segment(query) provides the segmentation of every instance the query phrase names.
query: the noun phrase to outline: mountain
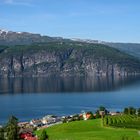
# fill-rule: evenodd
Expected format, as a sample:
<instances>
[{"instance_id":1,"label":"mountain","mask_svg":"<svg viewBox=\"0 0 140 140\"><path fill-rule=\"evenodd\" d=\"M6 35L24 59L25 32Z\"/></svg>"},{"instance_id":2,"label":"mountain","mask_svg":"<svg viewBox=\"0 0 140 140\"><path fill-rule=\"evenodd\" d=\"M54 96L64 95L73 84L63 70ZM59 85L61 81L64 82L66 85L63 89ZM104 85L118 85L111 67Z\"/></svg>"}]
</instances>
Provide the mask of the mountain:
<instances>
[{"instance_id":1,"label":"mountain","mask_svg":"<svg viewBox=\"0 0 140 140\"><path fill-rule=\"evenodd\" d=\"M81 42L91 43L95 44L94 43L100 44L104 44L110 47L112 47L124 52L140 59L140 44L136 43L120 43L108 42L97 40L83 39L77 39L75 38L70 40Z\"/></svg>"},{"instance_id":2,"label":"mountain","mask_svg":"<svg viewBox=\"0 0 140 140\"><path fill-rule=\"evenodd\" d=\"M59 41L65 41L63 40L70 41L83 42L87 43L100 44L104 44L108 46L112 47L129 54L134 56L140 59L140 44L136 43L119 43L107 42L98 40L82 39L75 39L77 38L69 39L65 39L61 37L55 37L43 36L39 34L35 34L26 32L16 32L4 30L0 29L0 45L14 46L15 45L29 45L39 43L43 43Z\"/></svg>"},{"instance_id":3,"label":"mountain","mask_svg":"<svg viewBox=\"0 0 140 140\"><path fill-rule=\"evenodd\" d=\"M124 52L134 56L140 59L140 44L136 43L112 43L106 42L105 44L109 46L117 49Z\"/></svg>"},{"instance_id":4,"label":"mountain","mask_svg":"<svg viewBox=\"0 0 140 140\"><path fill-rule=\"evenodd\" d=\"M135 75L140 74L140 60L132 56L117 49L113 48L108 45L101 42L89 42L78 40L71 40L67 39L42 36L38 34L24 33L10 32L2 31L1 29L0 36L0 77L10 77L33 76L48 76L52 75L59 76L75 76L79 75L98 76L122 76Z\"/></svg>"},{"instance_id":5,"label":"mountain","mask_svg":"<svg viewBox=\"0 0 140 140\"><path fill-rule=\"evenodd\" d=\"M140 62L139 60L116 49L100 44L94 44L74 42L50 42L41 44L20 46L4 47L2 46L3 50L0 54L0 76L8 77L10 76L14 77L15 76L48 76L52 75L65 76L86 75L93 76L120 76L135 75L140 73Z\"/></svg>"},{"instance_id":6,"label":"mountain","mask_svg":"<svg viewBox=\"0 0 140 140\"><path fill-rule=\"evenodd\" d=\"M0 45L14 46L15 45L27 45L37 43L50 42L55 41L59 41L63 39L63 38L58 37L54 37L42 36L40 34L36 34L25 32L17 32L2 30L0 28Z\"/></svg>"}]
</instances>

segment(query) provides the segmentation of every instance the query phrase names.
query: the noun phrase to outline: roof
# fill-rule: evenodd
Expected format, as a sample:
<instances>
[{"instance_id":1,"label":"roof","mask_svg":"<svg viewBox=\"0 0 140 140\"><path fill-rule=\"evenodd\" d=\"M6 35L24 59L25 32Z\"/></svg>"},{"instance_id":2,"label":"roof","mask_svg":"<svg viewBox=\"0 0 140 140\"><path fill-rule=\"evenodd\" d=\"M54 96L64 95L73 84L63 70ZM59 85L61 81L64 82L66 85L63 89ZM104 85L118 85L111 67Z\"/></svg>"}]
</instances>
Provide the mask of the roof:
<instances>
[{"instance_id":1,"label":"roof","mask_svg":"<svg viewBox=\"0 0 140 140\"><path fill-rule=\"evenodd\" d=\"M57 116L51 115L46 115L48 116L44 116L43 119L53 118L57 118Z\"/></svg>"},{"instance_id":2,"label":"roof","mask_svg":"<svg viewBox=\"0 0 140 140\"><path fill-rule=\"evenodd\" d=\"M91 114L86 114L86 118L89 119L91 116Z\"/></svg>"},{"instance_id":3,"label":"roof","mask_svg":"<svg viewBox=\"0 0 140 140\"><path fill-rule=\"evenodd\" d=\"M31 128L24 128L26 129L21 128L19 131L19 134L24 133L33 133L33 129Z\"/></svg>"},{"instance_id":4,"label":"roof","mask_svg":"<svg viewBox=\"0 0 140 140\"><path fill-rule=\"evenodd\" d=\"M30 123L28 122L19 122L18 124L19 126L24 125L26 125Z\"/></svg>"},{"instance_id":5,"label":"roof","mask_svg":"<svg viewBox=\"0 0 140 140\"><path fill-rule=\"evenodd\" d=\"M40 119L36 120L31 120L31 122L35 124L38 123L42 123Z\"/></svg>"},{"instance_id":6,"label":"roof","mask_svg":"<svg viewBox=\"0 0 140 140\"><path fill-rule=\"evenodd\" d=\"M26 137L26 139L24 140L39 140L35 137Z\"/></svg>"}]
</instances>

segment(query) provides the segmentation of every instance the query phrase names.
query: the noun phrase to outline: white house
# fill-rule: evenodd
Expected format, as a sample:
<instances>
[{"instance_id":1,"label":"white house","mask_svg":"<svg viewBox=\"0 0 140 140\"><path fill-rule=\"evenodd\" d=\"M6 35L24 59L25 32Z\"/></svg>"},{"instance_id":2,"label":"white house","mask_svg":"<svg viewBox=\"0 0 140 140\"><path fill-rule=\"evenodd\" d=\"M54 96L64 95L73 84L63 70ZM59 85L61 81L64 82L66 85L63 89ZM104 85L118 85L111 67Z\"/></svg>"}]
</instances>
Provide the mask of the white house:
<instances>
[{"instance_id":1,"label":"white house","mask_svg":"<svg viewBox=\"0 0 140 140\"><path fill-rule=\"evenodd\" d=\"M61 121L61 118L51 115L48 115L44 117L43 116L42 120L41 120L44 125L49 124L55 123Z\"/></svg>"},{"instance_id":2,"label":"white house","mask_svg":"<svg viewBox=\"0 0 140 140\"><path fill-rule=\"evenodd\" d=\"M35 127L38 127L43 125L42 121L39 119L35 120L31 120L30 122L30 126L31 125Z\"/></svg>"}]
</instances>

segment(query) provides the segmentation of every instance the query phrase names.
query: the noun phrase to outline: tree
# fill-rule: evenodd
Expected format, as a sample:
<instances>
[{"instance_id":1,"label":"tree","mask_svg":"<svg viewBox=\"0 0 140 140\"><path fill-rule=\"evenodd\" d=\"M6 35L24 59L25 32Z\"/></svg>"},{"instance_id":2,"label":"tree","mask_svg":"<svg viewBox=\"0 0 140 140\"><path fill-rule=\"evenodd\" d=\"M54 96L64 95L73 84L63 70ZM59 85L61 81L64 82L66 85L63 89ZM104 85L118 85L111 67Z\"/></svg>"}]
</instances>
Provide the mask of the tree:
<instances>
[{"instance_id":1,"label":"tree","mask_svg":"<svg viewBox=\"0 0 140 140\"><path fill-rule=\"evenodd\" d=\"M128 112L129 115L135 115L136 113L136 109L132 107L129 107Z\"/></svg>"},{"instance_id":2,"label":"tree","mask_svg":"<svg viewBox=\"0 0 140 140\"><path fill-rule=\"evenodd\" d=\"M18 131L19 131L18 126L18 119L16 117L12 116L9 118L9 120L6 126L7 140L19 140Z\"/></svg>"},{"instance_id":3,"label":"tree","mask_svg":"<svg viewBox=\"0 0 140 140\"><path fill-rule=\"evenodd\" d=\"M129 110L128 112L129 109L128 108L124 108L124 112L123 110L124 114L128 114Z\"/></svg>"},{"instance_id":4,"label":"tree","mask_svg":"<svg viewBox=\"0 0 140 140\"><path fill-rule=\"evenodd\" d=\"M137 114L136 113L136 109L132 107L128 107L130 108L124 108L124 114L133 115Z\"/></svg>"},{"instance_id":5,"label":"tree","mask_svg":"<svg viewBox=\"0 0 140 140\"><path fill-rule=\"evenodd\" d=\"M40 135L39 140L47 140L48 138L48 136L45 130L43 130Z\"/></svg>"},{"instance_id":6,"label":"tree","mask_svg":"<svg viewBox=\"0 0 140 140\"><path fill-rule=\"evenodd\" d=\"M98 109L96 112L96 118L101 118L99 111Z\"/></svg>"},{"instance_id":7,"label":"tree","mask_svg":"<svg viewBox=\"0 0 140 140\"><path fill-rule=\"evenodd\" d=\"M99 109L99 111L104 111L105 115L109 112L107 110L104 106L100 106Z\"/></svg>"},{"instance_id":8,"label":"tree","mask_svg":"<svg viewBox=\"0 0 140 140\"><path fill-rule=\"evenodd\" d=\"M0 128L0 140L4 140L4 129L2 128Z\"/></svg>"},{"instance_id":9,"label":"tree","mask_svg":"<svg viewBox=\"0 0 140 140\"><path fill-rule=\"evenodd\" d=\"M140 107L137 111L138 115L139 117L140 115Z\"/></svg>"},{"instance_id":10,"label":"tree","mask_svg":"<svg viewBox=\"0 0 140 140\"><path fill-rule=\"evenodd\" d=\"M106 110L104 106L100 106L99 109L99 111L105 111Z\"/></svg>"}]
</instances>

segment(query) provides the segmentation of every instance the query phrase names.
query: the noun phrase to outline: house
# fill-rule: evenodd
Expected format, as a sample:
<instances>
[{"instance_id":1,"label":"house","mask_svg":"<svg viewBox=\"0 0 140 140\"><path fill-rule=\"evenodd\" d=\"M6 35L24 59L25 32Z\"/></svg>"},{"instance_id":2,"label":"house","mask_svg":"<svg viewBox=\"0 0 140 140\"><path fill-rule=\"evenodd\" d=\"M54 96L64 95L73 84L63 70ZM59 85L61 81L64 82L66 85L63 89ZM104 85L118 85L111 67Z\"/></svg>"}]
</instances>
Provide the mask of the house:
<instances>
[{"instance_id":1,"label":"house","mask_svg":"<svg viewBox=\"0 0 140 140\"><path fill-rule=\"evenodd\" d=\"M20 139L26 139L28 137L32 137L32 133L28 132L25 132L20 134Z\"/></svg>"},{"instance_id":2,"label":"house","mask_svg":"<svg viewBox=\"0 0 140 140\"><path fill-rule=\"evenodd\" d=\"M29 140L38 140L37 137L36 138L33 134L33 129L27 128L25 129L21 128L19 132L19 135L20 139Z\"/></svg>"},{"instance_id":3,"label":"house","mask_svg":"<svg viewBox=\"0 0 140 140\"><path fill-rule=\"evenodd\" d=\"M119 112L109 112L109 115L113 116L120 115L122 114Z\"/></svg>"},{"instance_id":4,"label":"house","mask_svg":"<svg viewBox=\"0 0 140 140\"><path fill-rule=\"evenodd\" d=\"M34 136L29 133L25 133L20 135L20 139L29 140L38 140L38 138Z\"/></svg>"},{"instance_id":5,"label":"house","mask_svg":"<svg viewBox=\"0 0 140 140\"><path fill-rule=\"evenodd\" d=\"M48 124L57 123L55 122L60 122L61 120L61 118L56 116L50 115L48 115L44 117L43 116L42 120L41 120L44 125Z\"/></svg>"},{"instance_id":6,"label":"house","mask_svg":"<svg viewBox=\"0 0 140 140\"><path fill-rule=\"evenodd\" d=\"M82 121L83 117L83 114L79 114L79 117Z\"/></svg>"},{"instance_id":7,"label":"house","mask_svg":"<svg viewBox=\"0 0 140 140\"><path fill-rule=\"evenodd\" d=\"M73 117L72 116L68 116L67 115L66 120L67 123L73 121Z\"/></svg>"},{"instance_id":8,"label":"house","mask_svg":"<svg viewBox=\"0 0 140 140\"><path fill-rule=\"evenodd\" d=\"M59 123L64 122L62 123L66 122L64 123L68 122L66 123L73 121L74 120L72 115L69 116L64 116L60 119L62 120L58 122L61 122Z\"/></svg>"},{"instance_id":9,"label":"house","mask_svg":"<svg viewBox=\"0 0 140 140\"><path fill-rule=\"evenodd\" d=\"M34 137L27 137L26 140L38 140L38 138Z\"/></svg>"},{"instance_id":10,"label":"house","mask_svg":"<svg viewBox=\"0 0 140 140\"><path fill-rule=\"evenodd\" d=\"M39 119L35 120L31 120L30 122L30 126L31 125L34 127L41 127L43 124L41 120Z\"/></svg>"},{"instance_id":11,"label":"house","mask_svg":"<svg viewBox=\"0 0 140 140\"><path fill-rule=\"evenodd\" d=\"M30 123L28 122L19 122L18 125L20 127L29 127L30 125Z\"/></svg>"},{"instance_id":12,"label":"house","mask_svg":"<svg viewBox=\"0 0 140 140\"><path fill-rule=\"evenodd\" d=\"M99 111L100 116L105 116L105 111Z\"/></svg>"},{"instance_id":13,"label":"house","mask_svg":"<svg viewBox=\"0 0 140 140\"><path fill-rule=\"evenodd\" d=\"M84 111L82 113L84 121L85 120L89 120L90 119L92 114Z\"/></svg>"}]
</instances>

